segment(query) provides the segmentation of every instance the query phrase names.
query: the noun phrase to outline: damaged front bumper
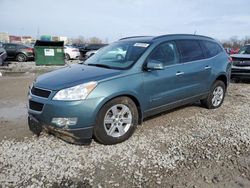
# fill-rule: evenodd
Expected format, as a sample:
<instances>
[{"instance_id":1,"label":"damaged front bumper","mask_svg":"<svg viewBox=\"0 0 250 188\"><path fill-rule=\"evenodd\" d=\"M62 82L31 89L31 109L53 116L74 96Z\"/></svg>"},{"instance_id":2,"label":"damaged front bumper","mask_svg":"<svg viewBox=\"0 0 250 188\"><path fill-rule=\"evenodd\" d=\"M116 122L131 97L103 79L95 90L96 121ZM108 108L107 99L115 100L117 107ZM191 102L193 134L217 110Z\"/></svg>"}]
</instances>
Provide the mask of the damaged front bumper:
<instances>
[{"instance_id":1,"label":"damaged front bumper","mask_svg":"<svg viewBox=\"0 0 250 188\"><path fill-rule=\"evenodd\" d=\"M42 131L45 130L45 131L58 137L67 142L75 144L78 144L83 145L81 144L87 145L91 143L92 139L92 137L93 127L82 128L72 129L57 128L51 125L48 125L43 123L34 117L33 115L29 114L28 118L28 122L29 128L32 132L38 136L39 136Z\"/></svg>"}]
</instances>

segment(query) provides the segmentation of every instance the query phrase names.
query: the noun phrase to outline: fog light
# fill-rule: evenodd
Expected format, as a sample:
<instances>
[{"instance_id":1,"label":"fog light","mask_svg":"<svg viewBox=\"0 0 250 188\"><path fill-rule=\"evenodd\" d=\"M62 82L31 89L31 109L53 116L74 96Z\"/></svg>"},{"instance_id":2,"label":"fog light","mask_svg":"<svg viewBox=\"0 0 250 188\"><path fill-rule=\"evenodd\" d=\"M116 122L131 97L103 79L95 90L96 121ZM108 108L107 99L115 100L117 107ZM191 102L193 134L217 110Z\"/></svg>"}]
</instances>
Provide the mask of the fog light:
<instances>
[{"instance_id":1,"label":"fog light","mask_svg":"<svg viewBox=\"0 0 250 188\"><path fill-rule=\"evenodd\" d=\"M75 118L54 118L52 119L52 123L57 125L59 127L64 127L71 126L76 124L78 119L74 117Z\"/></svg>"}]
</instances>

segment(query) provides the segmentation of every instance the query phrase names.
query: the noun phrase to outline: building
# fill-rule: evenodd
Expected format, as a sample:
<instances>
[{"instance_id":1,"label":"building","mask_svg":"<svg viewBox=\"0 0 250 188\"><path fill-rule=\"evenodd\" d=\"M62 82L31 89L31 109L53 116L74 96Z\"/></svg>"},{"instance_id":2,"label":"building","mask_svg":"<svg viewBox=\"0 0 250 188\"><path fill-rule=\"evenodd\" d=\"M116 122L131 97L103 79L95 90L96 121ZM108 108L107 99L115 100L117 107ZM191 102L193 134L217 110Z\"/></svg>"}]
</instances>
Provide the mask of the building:
<instances>
[{"instance_id":1,"label":"building","mask_svg":"<svg viewBox=\"0 0 250 188\"><path fill-rule=\"evenodd\" d=\"M9 38L9 42L12 43L22 43L22 37L20 36L10 35Z\"/></svg>"},{"instance_id":2,"label":"building","mask_svg":"<svg viewBox=\"0 0 250 188\"><path fill-rule=\"evenodd\" d=\"M64 44L68 44L68 38L64 36L60 36L59 39L60 41L64 41Z\"/></svg>"},{"instance_id":3,"label":"building","mask_svg":"<svg viewBox=\"0 0 250 188\"><path fill-rule=\"evenodd\" d=\"M34 39L30 36L22 36L21 38L21 42L24 44L31 44L33 40Z\"/></svg>"},{"instance_id":4,"label":"building","mask_svg":"<svg viewBox=\"0 0 250 188\"><path fill-rule=\"evenodd\" d=\"M68 38L63 36L52 36L52 41L64 41L64 44L67 44L68 42Z\"/></svg>"},{"instance_id":5,"label":"building","mask_svg":"<svg viewBox=\"0 0 250 188\"><path fill-rule=\"evenodd\" d=\"M9 41L9 34L6 32L0 32L0 42L8 43Z\"/></svg>"}]
</instances>

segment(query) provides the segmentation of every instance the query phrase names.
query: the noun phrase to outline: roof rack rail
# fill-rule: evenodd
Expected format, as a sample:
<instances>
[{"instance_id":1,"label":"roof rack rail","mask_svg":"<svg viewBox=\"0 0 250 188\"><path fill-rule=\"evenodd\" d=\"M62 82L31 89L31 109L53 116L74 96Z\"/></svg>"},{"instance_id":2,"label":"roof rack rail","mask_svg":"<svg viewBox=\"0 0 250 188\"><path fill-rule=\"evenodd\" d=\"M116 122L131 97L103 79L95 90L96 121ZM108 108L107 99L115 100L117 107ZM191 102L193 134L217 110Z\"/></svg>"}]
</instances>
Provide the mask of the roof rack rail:
<instances>
[{"instance_id":1,"label":"roof rack rail","mask_svg":"<svg viewBox=\"0 0 250 188\"><path fill-rule=\"evenodd\" d=\"M125 37L118 40L122 40L135 38L148 37L153 37L151 36L131 36L129 37Z\"/></svg>"},{"instance_id":2,"label":"roof rack rail","mask_svg":"<svg viewBox=\"0 0 250 188\"><path fill-rule=\"evenodd\" d=\"M162 35L154 37L153 40L161 38L168 36L191 36L198 37L202 37L214 40L213 38L201 35L191 34L165 34L167 35Z\"/></svg>"}]
</instances>

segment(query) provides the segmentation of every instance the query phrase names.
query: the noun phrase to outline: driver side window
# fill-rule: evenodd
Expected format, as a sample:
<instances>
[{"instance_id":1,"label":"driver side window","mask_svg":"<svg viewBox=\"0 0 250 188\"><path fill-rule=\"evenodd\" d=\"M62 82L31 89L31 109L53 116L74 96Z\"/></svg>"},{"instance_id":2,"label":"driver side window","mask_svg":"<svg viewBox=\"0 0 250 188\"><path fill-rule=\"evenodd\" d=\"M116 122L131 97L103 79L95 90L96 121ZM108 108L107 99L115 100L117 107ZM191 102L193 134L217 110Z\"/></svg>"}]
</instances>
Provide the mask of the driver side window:
<instances>
[{"instance_id":1,"label":"driver side window","mask_svg":"<svg viewBox=\"0 0 250 188\"><path fill-rule=\"evenodd\" d=\"M178 55L176 51L176 46L174 42L165 42L167 43L163 43L156 47L150 55L148 59L157 61L162 62L164 66L168 66L170 65L177 64L178 62Z\"/></svg>"}]
</instances>

